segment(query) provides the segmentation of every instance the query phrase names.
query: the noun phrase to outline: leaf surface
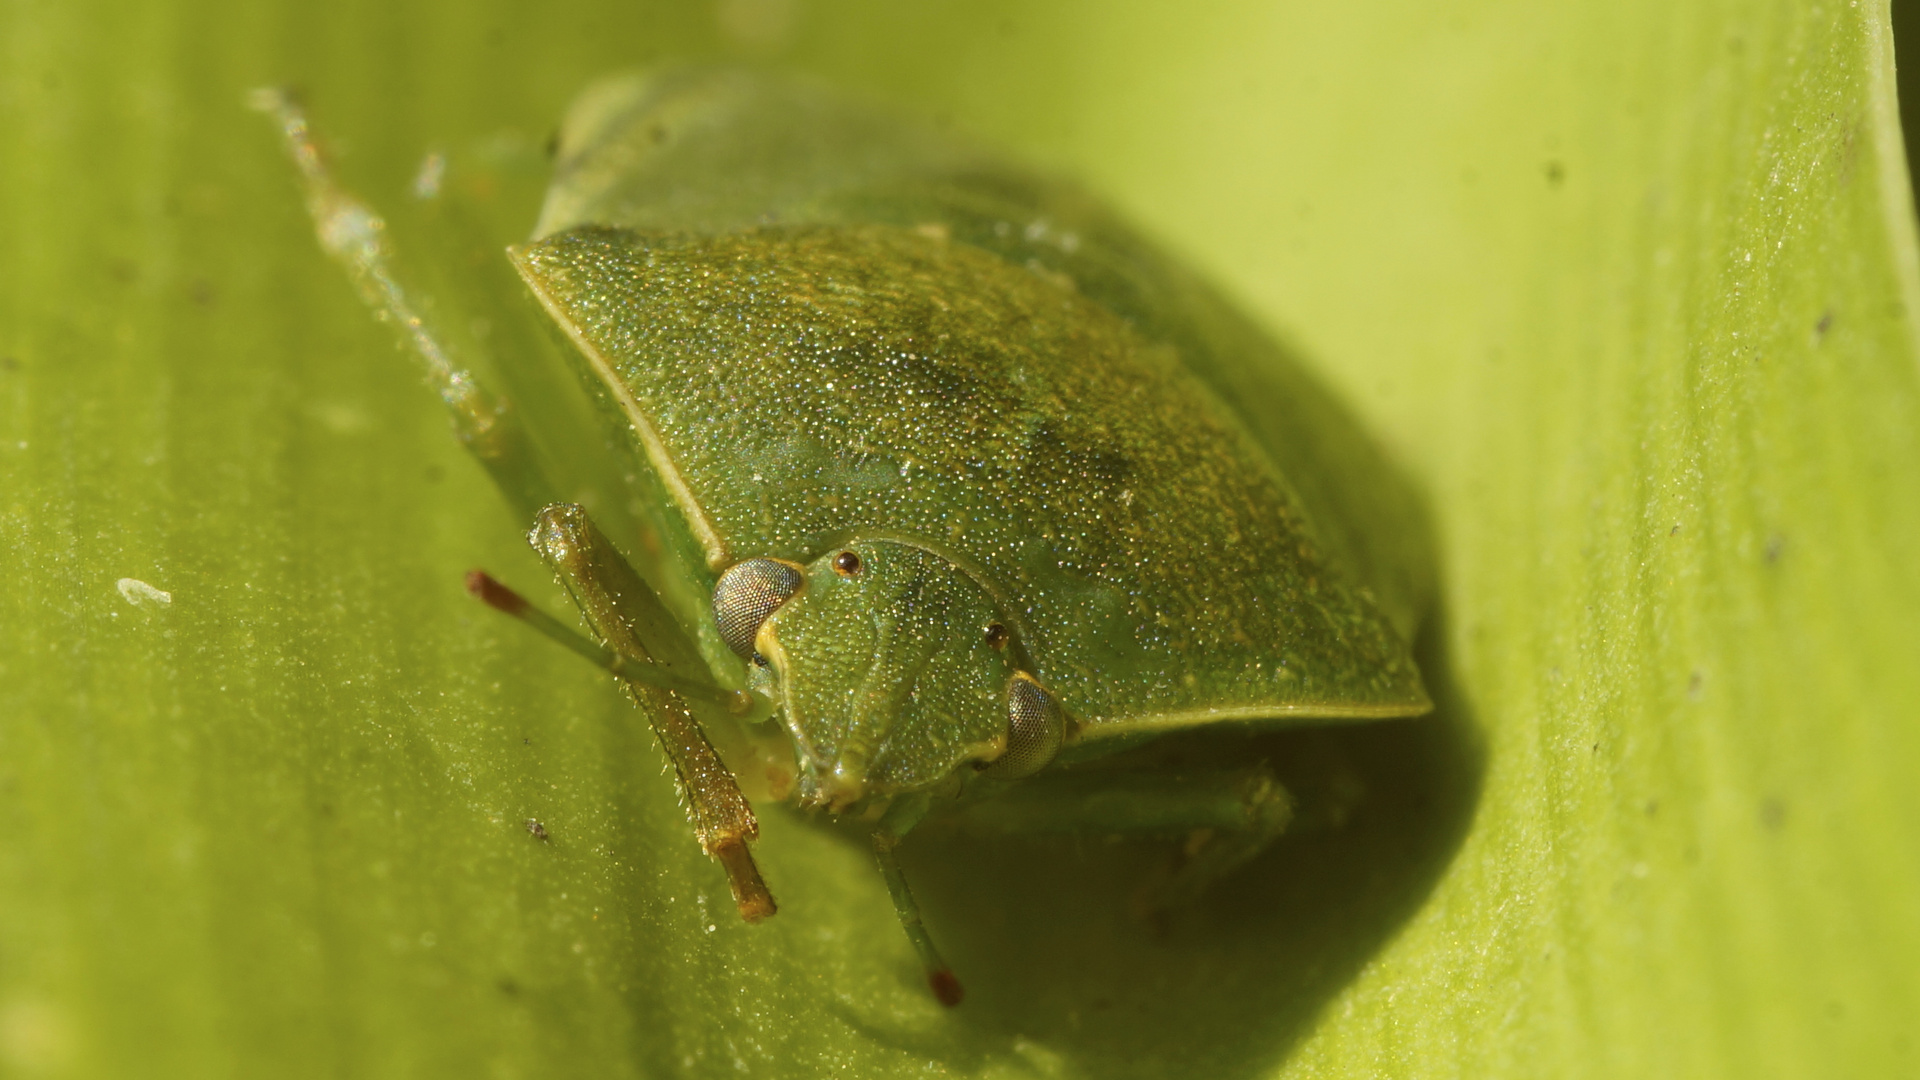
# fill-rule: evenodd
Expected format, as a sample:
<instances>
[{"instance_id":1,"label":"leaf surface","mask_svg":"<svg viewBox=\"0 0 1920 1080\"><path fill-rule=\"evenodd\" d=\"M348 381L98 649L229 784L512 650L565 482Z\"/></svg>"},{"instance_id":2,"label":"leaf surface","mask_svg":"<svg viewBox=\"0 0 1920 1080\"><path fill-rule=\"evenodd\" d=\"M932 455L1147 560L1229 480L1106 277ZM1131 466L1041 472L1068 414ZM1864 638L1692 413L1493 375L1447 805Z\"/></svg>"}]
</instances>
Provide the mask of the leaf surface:
<instances>
[{"instance_id":1,"label":"leaf surface","mask_svg":"<svg viewBox=\"0 0 1920 1080\"><path fill-rule=\"evenodd\" d=\"M0 1073L23 1076L1351 1076L1894 1075L1913 1070L1920 1008L1920 713L1916 335L1920 280L1883 3L1257 5L814 3L749 0L556 11L506 3L279 6L203 3L10 5L0 24L0 820ZM600 72L663 57L774 59L937 117L1081 177L1227 286L1303 353L1419 481L1437 533L1445 599L1420 652L1442 708L1432 719L1283 737L1262 746L1301 795L1353 807L1343 824L1290 837L1230 886L1156 929L1127 911L1152 849L930 841L907 850L908 868L972 995L950 1013L926 995L862 842L769 807L759 853L782 914L745 927L691 837L646 728L605 679L467 599L459 575L481 564L561 610L511 513L450 439L434 398L317 249L272 132L242 105L254 85L301 85L356 189L398 207L427 149L538 147L575 89Z\"/></svg>"}]
</instances>

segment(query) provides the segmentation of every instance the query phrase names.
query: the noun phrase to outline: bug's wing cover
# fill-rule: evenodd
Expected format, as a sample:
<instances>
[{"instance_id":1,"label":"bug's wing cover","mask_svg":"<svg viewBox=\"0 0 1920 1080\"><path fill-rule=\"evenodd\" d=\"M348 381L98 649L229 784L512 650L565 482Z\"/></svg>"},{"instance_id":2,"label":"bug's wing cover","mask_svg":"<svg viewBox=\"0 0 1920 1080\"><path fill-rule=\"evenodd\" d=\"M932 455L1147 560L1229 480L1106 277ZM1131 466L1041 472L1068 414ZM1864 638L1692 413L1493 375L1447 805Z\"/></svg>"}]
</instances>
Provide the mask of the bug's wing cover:
<instances>
[{"instance_id":1,"label":"bug's wing cover","mask_svg":"<svg viewBox=\"0 0 1920 1080\"><path fill-rule=\"evenodd\" d=\"M522 271L624 402L660 472L679 490L694 527L712 537L716 563L751 554L806 561L856 537L894 537L941 554L1001 598L1045 682L1074 714L1100 730L1197 723L1226 716L1374 717L1422 712L1428 703L1404 643L1352 580L1331 568L1292 490L1250 436L1169 349L1062 282L969 245L895 226L771 226L705 236L584 227L516 250Z\"/></svg>"},{"instance_id":2,"label":"bug's wing cover","mask_svg":"<svg viewBox=\"0 0 1920 1080\"><path fill-rule=\"evenodd\" d=\"M606 79L581 96L563 126L555 177L535 236L545 236L582 225L607 225L649 230L715 232L769 223L890 224L911 228L938 223L959 240L1059 276L1124 318L1146 338L1174 344L1186 367L1232 409L1296 492L1327 556L1345 570L1406 640L1432 601L1434 581L1428 525L1408 482L1340 404L1262 331L1196 275L1165 256L1074 186L1014 169L961 141L810 85L731 69L682 68Z\"/></svg>"},{"instance_id":3,"label":"bug's wing cover","mask_svg":"<svg viewBox=\"0 0 1920 1080\"><path fill-rule=\"evenodd\" d=\"M762 224L800 222L854 224L888 219L901 201L926 202L928 180L996 168L993 161L951 138L862 107L819 87L732 69L682 68L615 77L589 88L570 109L560 131L554 177L534 233L537 239L585 224L652 230L711 232Z\"/></svg>"}]
</instances>

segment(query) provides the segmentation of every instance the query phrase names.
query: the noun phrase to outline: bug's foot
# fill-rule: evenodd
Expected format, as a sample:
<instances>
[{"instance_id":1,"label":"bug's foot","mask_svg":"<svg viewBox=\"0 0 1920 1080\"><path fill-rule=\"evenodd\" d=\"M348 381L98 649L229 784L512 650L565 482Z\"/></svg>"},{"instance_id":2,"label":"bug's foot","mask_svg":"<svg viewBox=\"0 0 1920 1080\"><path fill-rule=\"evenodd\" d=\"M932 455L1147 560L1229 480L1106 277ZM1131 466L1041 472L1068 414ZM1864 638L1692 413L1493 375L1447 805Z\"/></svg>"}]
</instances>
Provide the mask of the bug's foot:
<instances>
[{"instance_id":1,"label":"bug's foot","mask_svg":"<svg viewBox=\"0 0 1920 1080\"><path fill-rule=\"evenodd\" d=\"M749 923L757 923L775 914L777 906L758 870L746 843L736 839L716 845L710 853L722 866L728 877L730 887L742 918Z\"/></svg>"},{"instance_id":2,"label":"bug's foot","mask_svg":"<svg viewBox=\"0 0 1920 1080\"><path fill-rule=\"evenodd\" d=\"M942 968L928 972L929 986L937 1000L944 1006L953 1007L961 1003L964 996L964 988L950 969Z\"/></svg>"}]
</instances>

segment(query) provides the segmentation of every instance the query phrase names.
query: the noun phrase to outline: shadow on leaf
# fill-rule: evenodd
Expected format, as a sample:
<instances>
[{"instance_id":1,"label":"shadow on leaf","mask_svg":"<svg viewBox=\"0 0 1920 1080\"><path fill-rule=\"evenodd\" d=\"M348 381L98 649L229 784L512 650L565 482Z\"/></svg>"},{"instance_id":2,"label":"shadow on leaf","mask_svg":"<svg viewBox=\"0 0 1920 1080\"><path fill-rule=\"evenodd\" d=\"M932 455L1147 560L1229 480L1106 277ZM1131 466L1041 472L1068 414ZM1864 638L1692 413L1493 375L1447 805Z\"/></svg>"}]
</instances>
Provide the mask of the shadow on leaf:
<instances>
[{"instance_id":1,"label":"shadow on leaf","mask_svg":"<svg viewBox=\"0 0 1920 1080\"><path fill-rule=\"evenodd\" d=\"M970 994L952 1021L1046 1070L1106 1077L1263 1075L1307 1033L1319 1013L1422 904L1458 849L1478 799L1484 755L1435 630L1424 634L1419 654L1438 708L1414 720L1262 733L1238 730L1187 735L1192 755L1245 761L1266 758L1296 798L1303 823L1196 904L1151 922L1134 913L1133 898L1170 857L1166 843L918 837L902 851L917 894Z\"/></svg>"}]
</instances>

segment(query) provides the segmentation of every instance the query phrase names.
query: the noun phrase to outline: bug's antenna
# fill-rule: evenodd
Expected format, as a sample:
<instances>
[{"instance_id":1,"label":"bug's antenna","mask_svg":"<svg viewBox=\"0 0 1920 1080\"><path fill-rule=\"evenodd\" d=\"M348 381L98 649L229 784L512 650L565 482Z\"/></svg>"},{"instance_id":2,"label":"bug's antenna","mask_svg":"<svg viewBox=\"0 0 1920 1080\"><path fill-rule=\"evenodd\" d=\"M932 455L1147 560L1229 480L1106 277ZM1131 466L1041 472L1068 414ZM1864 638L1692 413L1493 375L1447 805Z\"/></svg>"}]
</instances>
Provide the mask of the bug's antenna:
<instances>
[{"instance_id":1,"label":"bug's antenna","mask_svg":"<svg viewBox=\"0 0 1920 1080\"><path fill-rule=\"evenodd\" d=\"M396 326L409 349L423 362L430 382L452 414L456 436L479 459L521 512L528 516L544 502L552 489L538 473L524 435L505 398L487 392L470 373L455 362L410 298L396 273L383 219L335 181L313 136L305 112L287 89L272 87L253 90L248 105L272 118L280 128L285 148L301 174L306 204L322 248L345 267L364 299L381 320Z\"/></svg>"},{"instance_id":2,"label":"bug's antenna","mask_svg":"<svg viewBox=\"0 0 1920 1080\"><path fill-rule=\"evenodd\" d=\"M756 722L771 715L772 703L762 695L748 691L730 691L707 682L675 676L656 663L628 656L597 644L540 609L516 591L477 568L466 575L466 587L471 594L495 610L522 621L545 636L622 680L668 690L694 701L713 706L734 717L747 722Z\"/></svg>"}]
</instances>

